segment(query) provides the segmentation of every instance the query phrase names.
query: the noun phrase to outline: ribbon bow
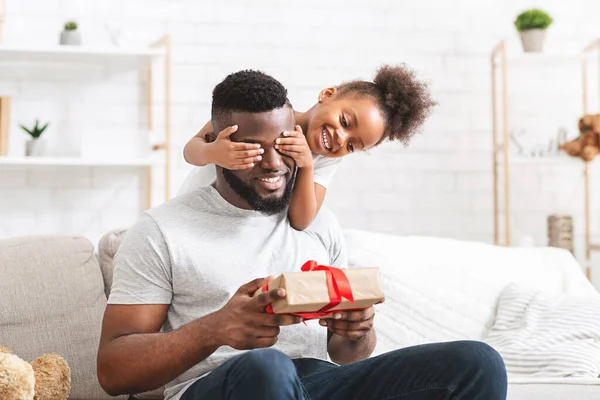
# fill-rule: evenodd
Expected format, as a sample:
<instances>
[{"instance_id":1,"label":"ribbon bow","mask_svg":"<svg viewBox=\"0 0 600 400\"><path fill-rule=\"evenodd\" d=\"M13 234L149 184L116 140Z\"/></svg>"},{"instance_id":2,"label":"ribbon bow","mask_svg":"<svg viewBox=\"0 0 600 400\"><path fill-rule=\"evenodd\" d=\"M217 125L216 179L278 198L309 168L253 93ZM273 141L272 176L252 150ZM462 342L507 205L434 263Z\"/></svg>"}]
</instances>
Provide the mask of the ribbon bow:
<instances>
[{"instance_id":1,"label":"ribbon bow","mask_svg":"<svg viewBox=\"0 0 600 400\"><path fill-rule=\"evenodd\" d=\"M330 310L340 304L344 297L354 305L354 299L352 290L346 274L341 269L334 267L319 265L313 259L305 263L301 268L301 272L318 271L324 271L326 275L326 280L330 302L316 312L306 313L294 313L293 315L299 316L305 320L314 319L330 315L334 312ZM271 305L266 306L266 312L273 313ZM268 284L265 284L262 289L263 292L268 290Z\"/></svg>"}]
</instances>

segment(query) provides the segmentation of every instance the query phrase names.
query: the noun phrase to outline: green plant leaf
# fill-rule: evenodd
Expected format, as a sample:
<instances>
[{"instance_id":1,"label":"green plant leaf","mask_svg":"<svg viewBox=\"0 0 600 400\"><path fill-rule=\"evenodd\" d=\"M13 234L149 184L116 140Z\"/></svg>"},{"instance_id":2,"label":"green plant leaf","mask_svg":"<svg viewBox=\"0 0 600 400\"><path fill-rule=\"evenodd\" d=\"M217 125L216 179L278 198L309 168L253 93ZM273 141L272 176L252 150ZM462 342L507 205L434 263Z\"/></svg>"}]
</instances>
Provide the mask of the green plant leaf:
<instances>
[{"instance_id":1,"label":"green plant leaf","mask_svg":"<svg viewBox=\"0 0 600 400\"><path fill-rule=\"evenodd\" d=\"M42 126L39 125L39 121L40 120L36 119L34 127L31 129L27 128L23 125L19 125L21 128L34 138L39 138L49 125L49 122Z\"/></svg>"},{"instance_id":2,"label":"green plant leaf","mask_svg":"<svg viewBox=\"0 0 600 400\"><path fill-rule=\"evenodd\" d=\"M34 133L30 130L24 126L23 125L19 125L22 129L32 136L34 136Z\"/></svg>"},{"instance_id":3,"label":"green plant leaf","mask_svg":"<svg viewBox=\"0 0 600 400\"><path fill-rule=\"evenodd\" d=\"M553 19L544 11L540 9L535 8L524 11L518 15L514 22L516 29L520 32L527 30L534 29L546 29L553 23Z\"/></svg>"},{"instance_id":4,"label":"green plant leaf","mask_svg":"<svg viewBox=\"0 0 600 400\"><path fill-rule=\"evenodd\" d=\"M69 21L65 23L64 28L64 29L68 31L72 30L76 30L78 26L76 22L74 21Z\"/></svg>"},{"instance_id":5,"label":"green plant leaf","mask_svg":"<svg viewBox=\"0 0 600 400\"><path fill-rule=\"evenodd\" d=\"M44 132L48 126L49 125L49 121L48 123L46 123L43 127L39 128L40 134Z\"/></svg>"}]
</instances>

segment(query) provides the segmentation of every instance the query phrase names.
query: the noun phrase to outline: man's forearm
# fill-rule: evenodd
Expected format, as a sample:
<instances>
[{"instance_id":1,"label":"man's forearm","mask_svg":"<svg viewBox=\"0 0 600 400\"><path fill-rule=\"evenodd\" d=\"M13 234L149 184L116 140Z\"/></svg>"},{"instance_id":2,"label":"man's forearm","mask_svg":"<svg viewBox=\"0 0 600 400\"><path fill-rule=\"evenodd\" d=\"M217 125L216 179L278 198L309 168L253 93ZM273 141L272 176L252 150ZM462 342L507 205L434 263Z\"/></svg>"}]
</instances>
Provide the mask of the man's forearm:
<instances>
[{"instance_id":1,"label":"man's forearm","mask_svg":"<svg viewBox=\"0 0 600 400\"><path fill-rule=\"evenodd\" d=\"M214 331L214 327L218 326L214 320L214 313L206 316L169 333L147 333L126 335L115 339L103 346L98 355L98 370L100 383L106 392L111 395L139 393L155 389L164 385L209 356L219 348L218 336Z\"/></svg>"},{"instance_id":2,"label":"man's forearm","mask_svg":"<svg viewBox=\"0 0 600 400\"><path fill-rule=\"evenodd\" d=\"M354 341L342 336L336 334L332 334L328 343L328 352L332 361L340 365L344 365L363 360L369 357L374 351L377 341L375 331L372 329L365 337L358 341Z\"/></svg>"}]
</instances>

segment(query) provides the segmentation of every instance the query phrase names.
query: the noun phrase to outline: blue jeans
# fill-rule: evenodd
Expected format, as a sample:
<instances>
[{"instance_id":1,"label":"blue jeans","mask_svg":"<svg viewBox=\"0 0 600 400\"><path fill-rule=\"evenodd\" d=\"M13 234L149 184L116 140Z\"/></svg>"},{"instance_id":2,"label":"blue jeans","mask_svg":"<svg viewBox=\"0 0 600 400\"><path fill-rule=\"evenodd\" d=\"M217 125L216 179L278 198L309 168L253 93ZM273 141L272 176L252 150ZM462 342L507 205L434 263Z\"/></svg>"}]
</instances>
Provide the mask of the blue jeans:
<instances>
[{"instance_id":1,"label":"blue jeans","mask_svg":"<svg viewBox=\"0 0 600 400\"><path fill-rule=\"evenodd\" d=\"M281 352L271 349L254 350L232 358L195 383L184 394L181 400L285 400L289 399L300 400L390 400L394 399L411 400L505 400L507 393L507 376L503 361L496 351L484 343L472 341L458 341L415 346L394 351L345 366L340 366L323 361L309 358L292 360Z\"/></svg>"}]
</instances>

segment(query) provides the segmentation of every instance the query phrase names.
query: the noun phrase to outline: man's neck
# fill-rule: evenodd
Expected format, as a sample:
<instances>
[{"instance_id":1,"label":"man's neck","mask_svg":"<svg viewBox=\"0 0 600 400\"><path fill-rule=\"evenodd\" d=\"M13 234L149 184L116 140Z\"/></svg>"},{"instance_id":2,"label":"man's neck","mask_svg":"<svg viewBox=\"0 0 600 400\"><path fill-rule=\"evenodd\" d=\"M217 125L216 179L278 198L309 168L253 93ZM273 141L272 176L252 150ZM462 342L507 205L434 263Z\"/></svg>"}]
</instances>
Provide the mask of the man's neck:
<instances>
[{"instance_id":1,"label":"man's neck","mask_svg":"<svg viewBox=\"0 0 600 400\"><path fill-rule=\"evenodd\" d=\"M233 206L238 208L247 210L251 210L252 208L248 203L241 198L232 190L230 186L225 180L222 174L217 174L216 182L212 185L222 197Z\"/></svg>"}]
</instances>

